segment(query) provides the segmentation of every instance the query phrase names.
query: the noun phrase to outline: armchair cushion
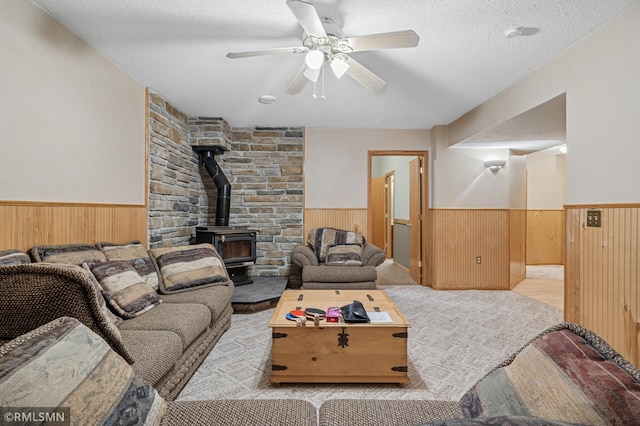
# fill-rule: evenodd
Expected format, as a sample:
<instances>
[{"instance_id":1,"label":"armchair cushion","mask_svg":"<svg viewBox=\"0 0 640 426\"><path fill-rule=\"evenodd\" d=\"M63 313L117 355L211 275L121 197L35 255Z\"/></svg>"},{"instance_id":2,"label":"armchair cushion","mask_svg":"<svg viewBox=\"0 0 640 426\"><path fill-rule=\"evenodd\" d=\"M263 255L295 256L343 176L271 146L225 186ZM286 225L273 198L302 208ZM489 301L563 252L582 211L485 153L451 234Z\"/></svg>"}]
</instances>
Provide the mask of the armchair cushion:
<instances>
[{"instance_id":1,"label":"armchair cushion","mask_svg":"<svg viewBox=\"0 0 640 426\"><path fill-rule=\"evenodd\" d=\"M340 266L334 267L323 265L318 266L307 266L302 269L302 278L303 282L330 282L341 283L362 282L375 281L377 278L377 270L372 266Z\"/></svg>"},{"instance_id":2,"label":"armchair cushion","mask_svg":"<svg viewBox=\"0 0 640 426\"><path fill-rule=\"evenodd\" d=\"M326 255L325 262L326 265L347 265L358 266L362 265L362 247L358 245L336 245L328 248Z\"/></svg>"},{"instance_id":3,"label":"armchair cushion","mask_svg":"<svg viewBox=\"0 0 640 426\"><path fill-rule=\"evenodd\" d=\"M365 239L360 233L332 228L317 228L311 230L308 235L308 243L312 248L319 262L324 262L326 258L328 249L337 245L357 245L362 247L366 244Z\"/></svg>"}]
</instances>

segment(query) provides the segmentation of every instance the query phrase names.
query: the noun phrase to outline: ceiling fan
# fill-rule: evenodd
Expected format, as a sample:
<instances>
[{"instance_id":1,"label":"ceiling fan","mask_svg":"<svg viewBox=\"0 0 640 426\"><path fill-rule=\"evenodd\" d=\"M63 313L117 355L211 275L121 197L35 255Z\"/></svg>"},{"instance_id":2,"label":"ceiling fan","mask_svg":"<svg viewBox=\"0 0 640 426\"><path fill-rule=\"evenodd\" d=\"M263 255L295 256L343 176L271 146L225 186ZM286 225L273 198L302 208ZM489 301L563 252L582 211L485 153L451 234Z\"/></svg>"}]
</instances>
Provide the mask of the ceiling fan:
<instances>
[{"instance_id":1,"label":"ceiling fan","mask_svg":"<svg viewBox=\"0 0 640 426\"><path fill-rule=\"evenodd\" d=\"M297 19L304 31L303 35L302 46L275 48L243 52L227 53L227 57L232 59L258 56L290 53L299 54L305 53L305 60L287 89L287 94L296 94L302 91L307 81L317 82L325 63L328 63L336 77L341 78L345 73L370 91L380 91L386 83L371 71L349 56L348 53L372 50L413 47L418 46L419 36L412 30L374 34L351 37L345 37L343 32L330 18L320 18L314 6L310 3L300 0L287 0L287 4Z\"/></svg>"}]
</instances>

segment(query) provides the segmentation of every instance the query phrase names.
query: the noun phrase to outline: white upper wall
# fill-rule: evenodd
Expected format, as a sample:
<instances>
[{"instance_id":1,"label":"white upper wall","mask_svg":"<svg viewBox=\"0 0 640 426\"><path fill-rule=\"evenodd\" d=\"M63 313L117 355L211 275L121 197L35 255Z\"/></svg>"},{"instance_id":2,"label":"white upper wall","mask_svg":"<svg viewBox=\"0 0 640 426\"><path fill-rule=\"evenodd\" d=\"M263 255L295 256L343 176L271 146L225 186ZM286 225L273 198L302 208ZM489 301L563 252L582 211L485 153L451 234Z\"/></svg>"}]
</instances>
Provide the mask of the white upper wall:
<instances>
[{"instance_id":1,"label":"white upper wall","mask_svg":"<svg viewBox=\"0 0 640 426\"><path fill-rule=\"evenodd\" d=\"M517 83L454 122L448 128L449 144L453 144L477 133L483 131L565 92L567 97L566 204L635 203L640 202L640 185L636 184L638 177L638 159L640 155L640 56L639 52L640 34L640 3L589 35L548 63L539 68Z\"/></svg>"},{"instance_id":2,"label":"white upper wall","mask_svg":"<svg viewBox=\"0 0 640 426\"><path fill-rule=\"evenodd\" d=\"M527 160L528 185L527 198L527 204L529 209L540 210L562 210L565 202L565 154L560 154L555 150L551 152L544 151L528 155Z\"/></svg>"},{"instance_id":3,"label":"white upper wall","mask_svg":"<svg viewBox=\"0 0 640 426\"><path fill-rule=\"evenodd\" d=\"M367 208L367 194L368 152L385 150L390 151L428 151L430 147L430 130L423 130L320 128L310 127L305 129L305 157L304 161L305 187L305 208Z\"/></svg>"},{"instance_id":4,"label":"white upper wall","mask_svg":"<svg viewBox=\"0 0 640 426\"><path fill-rule=\"evenodd\" d=\"M509 208L509 199L510 193L509 184L510 166L508 149L479 149L451 148L438 143L434 162L433 203L433 208ZM503 169L494 172L485 167L484 162L491 160L505 160L506 164Z\"/></svg>"},{"instance_id":5,"label":"white upper wall","mask_svg":"<svg viewBox=\"0 0 640 426\"><path fill-rule=\"evenodd\" d=\"M527 160L526 156L520 155L516 155L512 153L509 158L509 208L514 209L527 209Z\"/></svg>"},{"instance_id":6,"label":"white upper wall","mask_svg":"<svg viewBox=\"0 0 640 426\"><path fill-rule=\"evenodd\" d=\"M145 204L145 88L29 1L0 1L0 52L2 59L0 70L0 200L124 204Z\"/></svg>"}]
</instances>

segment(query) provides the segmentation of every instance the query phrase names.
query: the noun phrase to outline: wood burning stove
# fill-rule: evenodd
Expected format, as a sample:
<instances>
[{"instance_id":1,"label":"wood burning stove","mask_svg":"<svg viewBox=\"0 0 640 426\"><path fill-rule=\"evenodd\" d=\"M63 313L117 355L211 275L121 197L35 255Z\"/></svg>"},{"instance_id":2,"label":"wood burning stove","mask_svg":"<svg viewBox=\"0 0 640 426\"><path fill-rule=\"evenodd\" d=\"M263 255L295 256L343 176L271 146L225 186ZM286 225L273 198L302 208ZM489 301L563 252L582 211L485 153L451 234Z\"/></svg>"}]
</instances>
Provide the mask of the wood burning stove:
<instances>
[{"instance_id":1,"label":"wood burning stove","mask_svg":"<svg viewBox=\"0 0 640 426\"><path fill-rule=\"evenodd\" d=\"M249 230L245 228L218 226L210 227L196 227L196 243L208 243L212 244L221 256L223 260L231 278L235 285L239 286L252 283L253 282L248 275L247 270L248 266L254 265L256 260L256 231Z\"/></svg>"},{"instance_id":2,"label":"wood burning stove","mask_svg":"<svg viewBox=\"0 0 640 426\"><path fill-rule=\"evenodd\" d=\"M215 155L224 153L225 148L218 146L192 146L193 150L199 154L204 165L217 188L215 226L196 227L196 243L211 243L222 257L231 279L237 287L254 282L248 277L247 268L256 262L256 231L249 230L245 227L229 227L229 220L231 193L231 185L215 159Z\"/></svg>"}]
</instances>

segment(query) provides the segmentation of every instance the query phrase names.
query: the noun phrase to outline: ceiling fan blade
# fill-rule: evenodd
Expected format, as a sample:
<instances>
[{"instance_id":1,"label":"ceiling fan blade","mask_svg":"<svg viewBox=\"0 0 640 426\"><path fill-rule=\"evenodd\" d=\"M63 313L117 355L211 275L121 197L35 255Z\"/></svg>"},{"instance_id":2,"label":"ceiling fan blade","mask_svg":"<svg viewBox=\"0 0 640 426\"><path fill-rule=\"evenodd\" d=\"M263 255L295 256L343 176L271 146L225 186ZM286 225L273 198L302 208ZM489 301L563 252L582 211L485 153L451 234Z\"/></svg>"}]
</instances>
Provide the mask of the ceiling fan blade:
<instances>
[{"instance_id":1,"label":"ceiling fan blade","mask_svg":"<svg viewBox=\"0 0 640 426\"><path fill-rule=\"evenodd\" d=\"M299 46L295 47L289 47L266 49L252 51L240 52L227 53L226 57L233 59L259 56L292 53L298 54L299 53L306 53L309 49L303 46Z\"/></svg>"},{"instance_id":2,"label":"ceiling fan blade","mask_svg":"<svg viewBox=\"0 0 640 426\"><path fill-rule=\"evenodd\" d=\"M345 73L348 75L366 88L371 91L379 91L387 84L380 78L368 69L352 58L345 55L346 57L345 61L349 66Z\"/></svg>"},{"instance_id":3,"label":"ceiling fan blade","mask_svg":"<svg viewBox=\"0 0 640 426\"><path fill-rule=\"evenodd\" d=\"M327 37L326 31L314 6L310 3L300 0L288 0L287 4L308 36L321 37Z\"/></svg>"},{"instance_id":4,"label":"ceiling fan blade","mask_svg":"<svg viewBox=\"0 0 640 426\"><path fill-rule=\"evenodd\" d=\"M307 81L308 81L304 74L304 73L308 68L304 62L291 82L287 90L287 94L294 95L292 94L297 94L301 92L305 86Z\"/></svg>"},{"instance_id":5,"label":"ceiling fan blade","mask_svg":"<svg viewBox=\"0 0 640 426\"><path fill-rule=\"evenodd\" d=\"M361 36L349 37L342 40L343 42L347 42L349 46L349 50L354 52L371 50L416 47L419 44L420 37L412 30L374 34Z\"/></svg>"}]
</instances>

